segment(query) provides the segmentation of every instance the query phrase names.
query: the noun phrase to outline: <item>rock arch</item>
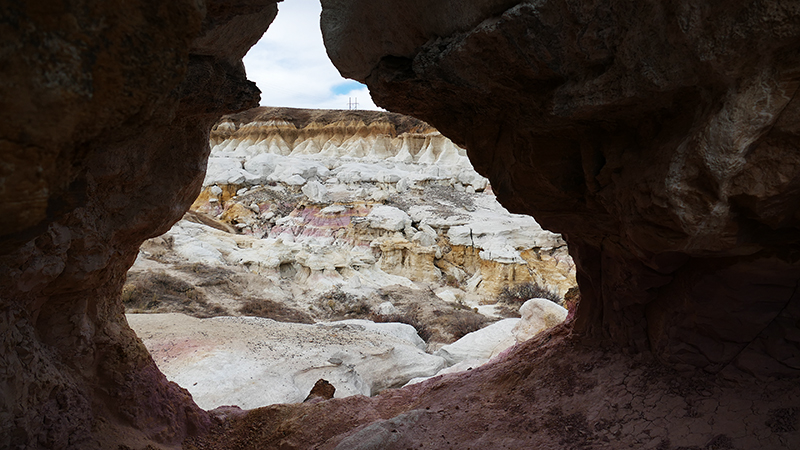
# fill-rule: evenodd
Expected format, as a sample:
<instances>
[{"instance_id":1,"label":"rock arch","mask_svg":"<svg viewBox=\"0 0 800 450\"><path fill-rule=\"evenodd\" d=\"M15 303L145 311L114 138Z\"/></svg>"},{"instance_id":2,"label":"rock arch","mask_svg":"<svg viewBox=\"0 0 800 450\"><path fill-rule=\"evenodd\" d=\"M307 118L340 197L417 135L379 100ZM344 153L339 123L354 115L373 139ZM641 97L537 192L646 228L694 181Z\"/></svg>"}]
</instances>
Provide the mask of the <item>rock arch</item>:
<instances>
[{"instance_id":1,"label":"rock arch","mask_svg":"<svg viewBox=\"0 0 800 450\"><path fill-rule=\"evenodd\" d=\"M500 198L512 210L533 214L541 224L565 234L578 266L583 299L574 324L514 352L501 366L371 399L331 402L319 407L347 425L326 430L324 419L309 427L305 406L268 409L248 417L258 423L287 423L280 441L295 448L320 443L330 447L399 429L405 432L375 445L426 443L425 426L461 432L456 443L545 442L553 448L581 445L602 448L604 432L613 428L600 401L589 416L544 400L527 378L538 373L560 396L586 401L631 395L631 385L613 383L619 370L644 370L625 359L619 347L652 354L669 365L794 379L800 370L800 308L798 252L798 161L800 12L795 2L759 0L648 2L554 0L535 2L503 0L424 2L323 0L322 24L330 57L344 74L367 83L378 105L423 118L468 149L475 166L491 179ZM30 3L2 6L1 42L11 43L1 67L0 183L0 391L0 443L3 447L88 448L179 444L188 435L202 435L212 422L177 385L168 383L124 321L118 292L141 241L164 231L181 216L199 190L208 149L208 131L218 116L257 105L258 90L246 80L240 59L276 15L275 1L86 2L70 0L45 11ZM774 382L784 390L750 410L767 442L797 443L797 385ZM647 401L660 402L649 393L666 380L662 365L646 364L637 393ZM706 448L728 448L749 438L710 431L696 432ZM666 448L691 439L670 434L670 415L645 419L667 429L653 444ZM489 406L528 397L529 401L492 409L506 420L502 427L475 415ZM686 418L706 414L701 398L663 391L689 405ZM687 380L717 396L722 388L696 370ZM586 341L613 342L601 364ZM589 359L560 366L558 354L567 350ZM463 394L477 412L469 417L453 398ZM496 390L477 393L468 389L482 380ZM553 370L533 368L531 360L552 362ZM722 420L739 414L733 407L717 413ZM632 399L626 405L644 414L649 410ZM765 386L749 377L741 389ZM596 390L599 381L615 387L607 393ZM576 433L555 433L565 423Z\"/></svg>"}]
</instances>

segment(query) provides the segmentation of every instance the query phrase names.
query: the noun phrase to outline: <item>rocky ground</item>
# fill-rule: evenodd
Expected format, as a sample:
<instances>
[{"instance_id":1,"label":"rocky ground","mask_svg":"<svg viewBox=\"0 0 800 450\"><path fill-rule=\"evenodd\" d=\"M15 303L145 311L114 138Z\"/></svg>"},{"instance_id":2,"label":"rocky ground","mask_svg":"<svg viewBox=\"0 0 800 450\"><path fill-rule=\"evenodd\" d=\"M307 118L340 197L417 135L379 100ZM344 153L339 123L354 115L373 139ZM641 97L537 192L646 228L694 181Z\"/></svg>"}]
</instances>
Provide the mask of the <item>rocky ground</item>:
<instances>
[{"instance_id":1,"label":"rocky ground","mask_svg":"<svg viewBox=\"0 0 800 450\"><path fill-rule=\"evenodd\" d=\"M185 443L185 449L257 449L261 448L394 450L399 449L509 449L532 448L549 450L582 449L724 450L741 449L792 449L800 447L798 399L793 379L758 380L733 370L716 375L694 372L681 373L663 366L646 353L635 355L620 353L615 347L588 343L571 334L571 325L563 325L506 352L495 363L420 383L400 390L390 390L371 398L358 396L312 404L276 405L246 412L229 408L215 409L216 427L210 436Z\"/></svg>"}]
</instances>

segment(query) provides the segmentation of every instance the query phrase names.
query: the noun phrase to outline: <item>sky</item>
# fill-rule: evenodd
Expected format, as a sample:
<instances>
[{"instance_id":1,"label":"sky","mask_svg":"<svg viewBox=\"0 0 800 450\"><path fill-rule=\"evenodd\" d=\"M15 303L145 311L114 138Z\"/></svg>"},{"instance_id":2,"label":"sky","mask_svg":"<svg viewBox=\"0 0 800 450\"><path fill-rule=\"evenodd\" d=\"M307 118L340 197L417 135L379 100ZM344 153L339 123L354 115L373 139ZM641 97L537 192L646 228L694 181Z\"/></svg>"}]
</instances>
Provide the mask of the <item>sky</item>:
<instances>
[{"instance_id":1,"label":"sky","mask_svg":"<svg viewBox=\"0 0 800 450\"><path fill-rule=\"evenodd\" d=\"M319 0L287 0L278 4L279 11L276 18L260 41L252 48L244 58L248 79L255 82L262 92L261 106L282 106L302 108L337 109L348 109L348 100L357 100L359 109L379 109L372 101L366 86L358 82L342 78L327 56L323 43L319 23L321 8Z\"/></svg>"}]
</instances>

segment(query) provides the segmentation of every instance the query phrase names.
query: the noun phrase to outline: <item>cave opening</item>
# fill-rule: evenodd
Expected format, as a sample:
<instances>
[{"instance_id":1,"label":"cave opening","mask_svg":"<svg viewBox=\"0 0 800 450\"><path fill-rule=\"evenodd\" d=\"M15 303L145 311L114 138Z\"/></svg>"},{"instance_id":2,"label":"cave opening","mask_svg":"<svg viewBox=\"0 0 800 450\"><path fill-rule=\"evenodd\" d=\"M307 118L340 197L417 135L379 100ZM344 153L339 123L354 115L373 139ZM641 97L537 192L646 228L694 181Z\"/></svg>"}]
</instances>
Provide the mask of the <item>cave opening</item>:
<instances>
[{"instance_id":1,"label":"cave opening","mask_svg":"<svg viewBox=\"0 0 800 450\"><path fill-rule=\"evenodd\" d=\"M532 218L510 213L497 202L487 179L475 172L464 150L426 123L412 117L386 112L372 104L365 85L343 79L328 59L319 30L320 3L312 1L285 3L262 39L243 57L247 75L262 89L261 107L222 117L211 130L208 166L203 188L184 217L166 233L144 242L126 280L122 298L129 324L143 340L161 371L191 393L196 403L208 411L225 404L250 409L278 403L301 403L321 378L338 398L359 394L370 396L436 375L475 369L511 346L563 321L578 300L574 266L563 239L541 228ZM342 109L358 98L359 109Z\"/></svg>"}]
</instances>

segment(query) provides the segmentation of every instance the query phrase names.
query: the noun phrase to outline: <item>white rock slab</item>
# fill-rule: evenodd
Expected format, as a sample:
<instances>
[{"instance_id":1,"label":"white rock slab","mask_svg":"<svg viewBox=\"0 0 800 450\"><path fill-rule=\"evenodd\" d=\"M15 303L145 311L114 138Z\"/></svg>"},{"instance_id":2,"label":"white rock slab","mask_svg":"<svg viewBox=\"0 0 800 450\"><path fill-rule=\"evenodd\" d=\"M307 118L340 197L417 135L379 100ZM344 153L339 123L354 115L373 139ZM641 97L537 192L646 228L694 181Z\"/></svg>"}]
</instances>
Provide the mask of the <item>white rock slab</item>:
<instances>
[{"instance_id":1,"label":"white rock slab","mask_svg":"<svg viewBox=\"0 0 800 450\"><path fill-rule=\"evenodd\" d=\"M128 322L148 348L160 370L170 379L188 390L200 407L211 409L224 405L238 405L246 410L271 404L302 402L318 379L323 378L335 385L337 398L360 394L371 395L390 387L401 386L413 378L433 375L446 366L443 358L425 353L407 339L367 330L363 324L341 324L313 325L282 323L268 319L247 317L222 317L199 319L179 314L128 314Z\"/></svg>"},{"instance_id":2,"label":"white rock slab","mask_svg":"<svg viewBox=\"0 0 800 450\"><path fill-rule=\"evenodd\" d=\"M547 299L536 298L526 301L520 308L521 319L508 319L502 320L475 332L468 334L454 343L442 347L436 354L445 358L450 366L440 371L434 376L465 371L483 365L513 345L527 340L544 331L561 323L566 319L568 311L564 308ZM409 381L407 385L418 383L433 377L418 377Z\"/></svg>"},{"instance_id":3,"label":"white rock slab","mask_svg":"<svg viewBox=\"0 0 800 450\"><path fill-rule=\"evenodd\" d=\"M434 376L437 376L452 373L464 372L479 367L488 362L488 359L469 359L457 363L441 370ZM434 377L418 377L409 381L405 386L406 386L418 383Z\"/></svg>"}]
</instances>

